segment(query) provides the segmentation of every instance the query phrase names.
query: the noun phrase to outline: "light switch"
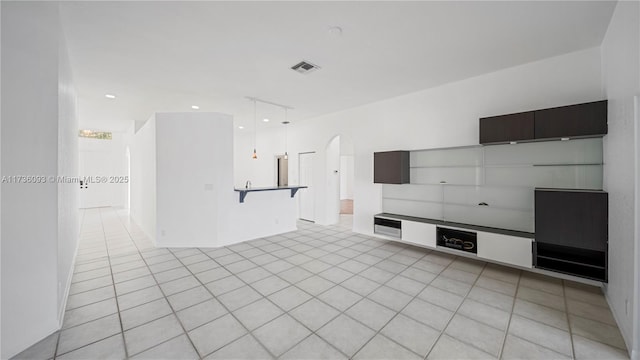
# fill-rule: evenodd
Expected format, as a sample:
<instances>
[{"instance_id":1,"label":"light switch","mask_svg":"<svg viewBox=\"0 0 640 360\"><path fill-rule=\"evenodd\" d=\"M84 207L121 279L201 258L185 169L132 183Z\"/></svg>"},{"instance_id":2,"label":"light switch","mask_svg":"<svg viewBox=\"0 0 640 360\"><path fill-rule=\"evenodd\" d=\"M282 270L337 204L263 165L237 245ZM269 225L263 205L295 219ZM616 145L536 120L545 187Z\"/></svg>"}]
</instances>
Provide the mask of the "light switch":
<instances>
[{"instance_id":1,"label":"light switch","mask_svg":"<svg viewBox=\"0 0 640 360\"><path fill-rule=\"evenodd\" d=\"M204 186L204 190L207 191L213 191L213 184L205 184Z\"/></svg>"}]
</instances>

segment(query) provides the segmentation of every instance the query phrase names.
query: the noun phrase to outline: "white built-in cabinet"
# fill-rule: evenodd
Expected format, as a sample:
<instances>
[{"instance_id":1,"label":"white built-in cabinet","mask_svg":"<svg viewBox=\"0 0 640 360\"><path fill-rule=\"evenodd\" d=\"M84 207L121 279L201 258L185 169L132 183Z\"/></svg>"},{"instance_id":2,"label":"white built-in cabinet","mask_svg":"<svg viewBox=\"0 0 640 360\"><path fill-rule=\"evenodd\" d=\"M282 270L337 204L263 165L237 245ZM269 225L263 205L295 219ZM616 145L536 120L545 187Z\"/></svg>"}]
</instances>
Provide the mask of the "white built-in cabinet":
<instances>
[{"instance_id":1,"label":"white built-in cabinet","mask_svg":"<svg viewBox=\"0 0 640 360\"><path fill-rule=\"evenodd\" d=\"M525 268L533 268L532 255L532 244L534 240L530 238L521 237L499 234L481 231L475 231L477 235L477 258ZM403 242L429 248L436 249L437 233L437 225L429 223L415 221L403 220L401 222L402 232L401 240ZM461 256L474 256L472 253L460 252ZM454 229L469 231L468 229L454 227ZM454 250L446 249L447 252L458 252ZM452 228L445 226L440 226L446 228Z\"/></svg>"},{"instance_id":2,"label":"white built-in cabinet","mask_svg":"<svg viewBox=\"0 0 640 360\"><path fill-rule=\"evenodd\" d=\"M532 245L533 239L506 235L477 231L477 256L484 259L491 260L503 263L529 268L533 268L532 253Z\"/></svg>"},{"instance_id":3,"label":"white built-in cabinet","mask_svg":"<svg viewBox=\"0 0 640 360\"><path fill-rule=\"evenodd\" d=\"M402 220L402 241L423 246L434 248L436 247L436 225L434 224L410 221Z\"/></svg>"}]
</instances>

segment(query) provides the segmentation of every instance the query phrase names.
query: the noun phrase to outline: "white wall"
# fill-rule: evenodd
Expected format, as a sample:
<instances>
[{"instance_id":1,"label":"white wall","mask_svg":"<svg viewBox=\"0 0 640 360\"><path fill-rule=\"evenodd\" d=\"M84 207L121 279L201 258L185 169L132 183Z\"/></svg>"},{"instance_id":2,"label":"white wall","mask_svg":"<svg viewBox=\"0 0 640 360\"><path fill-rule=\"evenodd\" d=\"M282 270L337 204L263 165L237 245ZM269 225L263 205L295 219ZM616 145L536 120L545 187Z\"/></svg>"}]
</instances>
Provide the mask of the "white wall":
<instances>
[{"instance_id":1,"label":"white wall","mask_svg":"<svg viewBox=\"0 0 640 360\"><path fill-rule=\"evenodd\" d=\"M233 119L228 115L208 113L157 113L156 117L157 205L157 246L214 246L218 228L218 197L222 184L229 183L225 191L232 191L232 172L224 166L225 158L231 159L232 137L220 135L232 133Z\"/></svg>"},{"instance_id":2,"label":"white wall","mask_svg":"<svg viewBox=\"0 0 640 360\"><path fill-rule=\"evenodd\" d=\"M609 191L610 213L610 249L608 298L628 345L640 336L632 334L634 293L639 293L634 287L634 229L639 209L634 209L634 188L639 185L634 173L634 164L638 162L634 157L634 118L633 95L639 93L638 86L638 2L619 2L602 47L588 49L511 68L434 88L291 124L289 130L289 152L316 151L316 167L321 168L314 182L316 186L317 222L323 224L331 220L325 216L328 203L324 185L329 174L325 164L325 145L335 135L347 136L353 139L355 151L354 218L354 231L372 234L372 216L381 211L380 194L381 186L372 183L373 151L406 149L411 150L478 144L478 119L481 117L585 102L609 98L609 134L605 138L605 190ZM236 173L268 178L273 176L268 169L247 168L248 161L236 161ZM274 142L275 133L264 132L259 135L265 145ZM236 142L244 147L249 139L237 131ZM297 157L290 157L290 169L297 169ZM276 146L272 149L262 147L262 152L272 153L279 150ZM298 174L290 174L290 178L294 184ZM636 323L639 311L636 304Z\"/></svg>"},{"instance_id":3,"label":"white wall","mask_svg":"<svg viewBox=\"0 0 640 360\"><path fill-rule=\"evenodd\" d=\"M72 138L77 130L75 99L64 42L60 42L58 7L57 3L31 2L2 2L2 116L1 163L3 176L21 175L68 176L77 175L77 143ZM78 226L77 211L77 190L70 185L57 185L54 181L44 184L2 184L2 242L1 247L2 265L2 321L1 358L9 358L60 328L60 315L65 302L69 276L77 243Z\"/></svg>"},{"instance_id":4,"label":"white wall","mask_svg":"<svg viewBox=\"0 0 640 360\"><path fill-rule=\"evenodd\" d=\"M289 128L289 154L315 150L316 158L316 222L322 224L330 223L325 214L328 205L326 195L326 180L332 170L326 168L325 146L336 135L353 140L354 156L354 230L363 233L373 233L372 216L381 211L381 186L373 183L373 151L408 149L420 149L478 144L478 121L479 117L599 100L603 98L600 70L600 48L593 48L507 69L434 88L303 121L292 122ZM250 148L252 139L248 134L236 131L236 164L235 174L254 179L273 179L273 167L262 168L251 162L249 149L245 151L246 156L238 159L238 149ZM276 130L259 132L258 143L263 145L258 151L270 156L280 151L279 134ZM297 183L297 156L290 156L290 183Z\"/></svg>"},{"instance_id":5,"label":"white wall","mask_svg":"<svg viewBox=\"0 0 640 360\"><path fill-rule=\"evenodd\" d=\"M353 155L340 155L340 199L342 200L349 199L353 199L353 189L354 167L354 159Z\"/></svg>"},{"instance_id":6,"label":"white wall","mask_svg":"<svg viewBox=\"0 0 640 360\"><path fill-rule=\"evenodd\" d=\"M632 360L640 360L640 222L636 217L635 224L635 258L634 260L635 288L633 308L634 313L633 317L632 344ZM636 156L635 169L636 167L635 176L636 180L635 191L635 213L640 214L640 156L637 155L640 154L640 95L635 95L635 122L636 126L635 137L635 152Z\"/></svg>"},{"instance_id":7,"label":"white wall","mask_svg":"<svg viewBox=\"0 0 640 360\"><path fill-rule=\"evenodd\" d=\"M89 173L83 170L83 165L81 161L80 166L80 170L81 176L127 176L126 148L127 144L126 139L126 134L119 132L112 132L112 140L106 140L87 138L79 138L78 142L80 154L80 161L87 157L90 159L100 158L105 160L97 164L93 164L92 168L102 168L98 173ZM100 185L100 195L106 199L107 204L101 206L126 207L127 197L127 183L105 183ZM84 190L80 192L81 207L84 207L82 198L85 194ZM92 154L99 154L93 157ZM77 139L77 129L75 134Z\"/></svg>"},{"instance_id":8,"label":"white wall","mask_svg":"<svg viewBox=\"0 0 640 360\"><path fill-rule=\"evenodd\" d=\"M638 1L634 2L618 2L609 27L601 47L603 83L608 103L608 134L604 139L604 188L609 194L609 282L605 289L612 310L630 351L635 338L635 357L638 358L638 343L640 336L637 332L633 337L633 318L637 323L640 309L634 307L634 294L638 294L634 286L634 233L639 211L636 207L634 194L639 183L635 173L635 165L637 160L635 132L638 125L635 119L634 95L640 95L640 45L640 11Z\"/></svg>"},{"instance_id":9,"label":"white wall","mask_svg":"<svg viewBox=\"0 0 640 360\"><path fill-rule=\"evenodd\" d=\"M235 131L239 135L235 138L233 146L234 174L233 178L235 187L244 187L247 180L251 181L254 187L277 186L277 177L275 173L276 165L275 155L284 155L285 148L284 125L278 125L274 127L259 131L256 137L256 141L257 159L252 159L252 154L254 146L254 134L252 130L246 129ZM289 184L292 184L292 173L291 156L289 157ZM289 155L296 155L289 149L288 150ZM288 142L296 141L289 136ZM295 179L297 179L297 172L295 172Z\"/></svg>"},{"instance_id":10,"label":"white wall","mask_svg":"<svg viewBox=\"0 0 640 360\"><path fill-rule=\"evenodd\" d=\"M239 193L234 191L233 168L233 120L231 116L217 113L157 113L134 135L131 147L131 216L160 247L216 247L295 230L296 226L296 200L290 196L290 191L254 192L248 194L244 203L239 203Z\"/></svg>"},{"instance_id":11,"label":"white wall","mask_svg":"<svg viewBox=\"0 0 640 360\"><path fill-rule=\"evenodd\" d=\"M156 125L155 114L136 132L131 141L131 179L131 190L130 213L132 218L149 237L155 241L156 237Z\"/></svg>"},{"instance_id":12,"label":"white wall","mask_svg":"<svg viewBox=\"0 0 640 360\"><path fill-rule=\"evenodd\" d=\"M79 175L78 116L77 94L73 82L73 78L64 39L61 35L59 45L58 113L58 175L72 177ZM79 202L79 185L75 183L59 183L58 188L58 305L59 326L64 318L64 311L71 283L76 252L78 245L80 227Z\"/></svg>"},{"instance_id":13,"label":"white wall","mask_svg":"<svg viewBox=\"0 0 640 360\"><path fill-rule=\"evenodd\" d=\"M254 192L248 193L244 203L239 203L238 193L226 187L219 192L220 206L224 211L218 210L218 221L219 229L216 241L212 246L216 247L229 245L243 241L279 234L296 230L297 210L297 196L291 198L289 190Z\"/></svg>"}]
</instances>

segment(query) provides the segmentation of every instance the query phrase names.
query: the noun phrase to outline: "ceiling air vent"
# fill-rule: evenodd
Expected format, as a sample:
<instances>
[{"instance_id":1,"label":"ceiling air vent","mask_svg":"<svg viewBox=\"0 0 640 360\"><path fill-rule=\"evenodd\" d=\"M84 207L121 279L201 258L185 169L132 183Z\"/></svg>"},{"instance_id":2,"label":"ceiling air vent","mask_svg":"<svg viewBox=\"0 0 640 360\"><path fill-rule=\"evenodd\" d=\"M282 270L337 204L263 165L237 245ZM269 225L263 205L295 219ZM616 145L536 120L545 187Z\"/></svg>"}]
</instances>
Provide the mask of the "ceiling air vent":
<instances>
[{"instance_id":1,"label":"ceiling air vent","mask_svg":"<svg viewBox=\"0 0 640 360\"><path fill-rule=\"evenodd\" d=\"M293 70L302 74L307 74L316 70L320 68L320 67L311 63L305 61L301 61L301 62L291 67Z\"/></svg>"}]
</instances>

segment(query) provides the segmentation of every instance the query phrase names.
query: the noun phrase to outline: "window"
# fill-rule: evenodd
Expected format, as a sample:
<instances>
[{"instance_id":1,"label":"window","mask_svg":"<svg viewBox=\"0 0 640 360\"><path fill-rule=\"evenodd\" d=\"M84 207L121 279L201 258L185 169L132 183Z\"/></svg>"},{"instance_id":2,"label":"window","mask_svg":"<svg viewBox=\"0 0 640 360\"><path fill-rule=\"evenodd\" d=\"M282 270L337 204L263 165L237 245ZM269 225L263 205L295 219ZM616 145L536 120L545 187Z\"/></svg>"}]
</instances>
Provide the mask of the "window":
<instances>
[{"instance_id":1,"label":"window","mask_svg":"<svg viewBox=\"0 0 640 360\"><path fill-rule=\"evenodd\" d=\"M79 137L98 139L105 140L112 140L112 133L110 132L94 131L84 129L86 130L80 130L79 133Z\"/></svg>"}]
</instances>

